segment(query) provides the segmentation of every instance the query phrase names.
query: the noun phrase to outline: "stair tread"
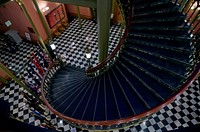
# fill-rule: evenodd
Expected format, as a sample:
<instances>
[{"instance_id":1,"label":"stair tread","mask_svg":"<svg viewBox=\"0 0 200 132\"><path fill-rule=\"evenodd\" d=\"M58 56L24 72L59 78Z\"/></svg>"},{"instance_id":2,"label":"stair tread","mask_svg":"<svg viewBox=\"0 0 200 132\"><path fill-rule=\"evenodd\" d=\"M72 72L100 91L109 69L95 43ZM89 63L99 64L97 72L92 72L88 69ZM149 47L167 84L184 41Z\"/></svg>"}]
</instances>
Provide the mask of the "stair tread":
<instances>
[{"instance_id":1,"label":"stair tread","mask_svg":"<svg viewBox=\"0 0 200 132\"><path fill-rule=\"evenodd\" d=\"M66 116L77 119L87 121L106 121L124 119L140 114L158 106L171 97L174 93L178 91L180 85L187 77L193 61L191 38L188 33L189 27L184 21L186 16L185 16L178 12L178 7L167 0L160 1L158 0L134 0L134 6L136 6L132 23L124 47L115 61L113 65L108 68L105 72L94 77L87 77L84 69L80 69L69 65L57 71L51 80L51 85L48 89L48 97L54 109ZM126 4L122 7L128 7Z\"/></svg>"},{"instance_id":2,"label":"stair tread","mask_svg":"<svg viewBox=\"0 0 200 132\"><path fill-rule=\"evenodd\" d=\"M133 76L129 77L131 76L125 76L124 73L128 73L125 75L130 75L130 73L125 71L128 69L125 70L124 68L122 71L122 67L118 67L121 65L116 65L116 70L117 68L119 72L115 72L117 73L121 73L116 75L118 75L122 74L120 75L124 76L124 84L122 81L122 85L127 84L128 82L129 86L130 87L124 88L124 91L126 91L126 95L130 95L128 96L131 102L132 100L133 102L132 102L135 110L136 108L140 107L137 105L141 104L139 105L144 105L143 108L144 106L147 110L148 109L155 106L155 105L159 103L159 99L152 95L153 94L147 91L145 86L141 84L139 83L141 82L136 81L134 77ZM133 100L133 96L134 94L132 93L135 93L135 96L134 97L138 97L138 99L137 100L136 99ZM149 96L150 97L146 97L147 93ZM133 103L136 101L137 101L137 102L137 103L138 104ZM131 77L131 81L129 80ZM141 102L142 103L138 103L138 102ZM123 74L122 72L123 70ZM141 108L140 109L141 111Z\"/></svg>"},{"instance_id":3,"label":"stair tread","mask_svg":"<svg viewBox=\"0 0 200 132\"><path fill-rule=\"evenodd\" d=\"M186 62L189 62L190 58L189 59L190 54L186 54L182 53L180 55L180 52L174 51L170 51L171 54L169 54L169 50L157 48L158 47L145 46L135 43L136 44L127 45L127 48L133 49L134 48L142 50L146 52L158 54L161 56L170 58L175 59Z\"/></svg>"},{"instance_id":4,"label":"stair tread","mask_svg":"<svg viewBox=\"0 0 200 132\"><path fill-rule=\"evenodd\" d=\"M172 14L173 12L173 15L178 15L179 14L178 9L180 8L176 7L172 8L173 7L170 8L166 6L160 9L156 9L154 6L154 10L152 9L151 11L147 10L142 11L138 12L135 12L134 18L135 17L142 17L146 16L150 17L151 16L155 17L157 15L163 15L164 16L168 13Z\"/></svg>"},{"instance_id":5,"label":"stair tread","mask_svg":"<svg viewBox=\"0 0 200 132\"><path fill-rule=\"evenodd\" d=\"M149 61L148 59L141 57L136 56L138 55L130 54L126 53L128 56L136 58L141 60L142 61L147 63L147 65L152 65L152 66L162 70L168 72L173 75L179 77L183 78L183 77L185 73L185 71L184 71L180 73L180 70L179 72L175 71L173 71L175 70L171 68L171 69L165 66L160 65L152 61Z\"/></svg>"},{"instance_id":6,"label":"stair tread","mask_svg":"<svg viewBox=\"0 0 200 132\"><path fill-rule=\"evenodd\" d=\"M174 61L176 63L178 63L186 66L190 66L189 62L185 62L181 60L179 60L175 58L169 57L164 55L160 55L160 54L153 52L155 53L151 52L151 53L147 51L145 51L141 49L134 47L136 48L131 48L130 46L131 50L139 51L140 52L154 56L156 56L160 58L165 60Z\"/></svg>"},{"instance_id":7,"label":"stair tread","mask_svg":"<svg viewBox=\"0 0 200 132\"><path fill-rule=\"evenodd\" d=\"M127 58L126 59L126 60L137 65L143 69L144 69L150 73L158 78L160 78L160 79L174 87L177 87L178 84L177 83L181 80L175 76L172 75L167 72L160 69L156 68L151 65L146 64L146 63L135 58L128 58L123 56L123 59Z\"/></svg>"},{"instance_id":8,"label":"stair tread","mask_svg":"<svg viewBox=\"0 0 200 132\"><path fill-rule=\"evenodd\" d=\"M175 73L182 75L182 76L185 75L185 70L186 70L185 66L182 65L177 63L174 63L170 61L164 60L160 58L153 56L149 56L151 55L140 53L139 55L138 53L133 55L136 56L139 58L146 60L155 64L159 66L164 68L165 70L165 68L169 69L169 70L174 72ZM126 51L126 54L131 55L132 55L132 53L128 51Z\"/></svg>"},{"instance_id":9,"label":"stair tread","mask_svg":"<svg viewBox=\"0 0 200 132\"><path fill-rule=\"evenodd\" d=\"M133 39L128 39L126 44L125 45L129 46L133 45L137 43L144 46L151 47L160 48L161 50L164 49L162 50L167 50L180 53L189 54L190 54L191 51L187 48L182 47L184 46L184 45L181 47L182 46L178 47L179 46L175 47L177 45L162 44L154 42L150 42L142 40L137 40L139 39L131 38Z\"/></svg>"},{"instance_id":10,"label":"stair tread","mask_svg":"<svg viewBox=\"0 0 200 132\"><path fill-rule=\"evenodd\" d=\"M140 33L130 33L129 36L130 34L129 38L133 36L136 37L148 38L155 39L160 39L170 41L175 41L182 42L184 39L184 42L188 42L192 40L191 39L190 37L174 36L160 35L154 34Z\"/></svg>"}]
</instances>

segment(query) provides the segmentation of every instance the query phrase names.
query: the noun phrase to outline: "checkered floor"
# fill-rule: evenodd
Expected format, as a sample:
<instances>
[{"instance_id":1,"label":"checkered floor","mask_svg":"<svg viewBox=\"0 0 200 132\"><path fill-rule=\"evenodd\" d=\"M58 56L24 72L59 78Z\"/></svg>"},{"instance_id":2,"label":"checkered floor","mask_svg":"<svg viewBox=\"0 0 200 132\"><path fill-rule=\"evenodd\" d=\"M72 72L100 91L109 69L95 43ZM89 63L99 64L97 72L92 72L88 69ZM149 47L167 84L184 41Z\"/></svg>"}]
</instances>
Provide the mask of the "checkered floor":
<instances>
[{"instance_id":1,"label":"checkered floor","mask_svg":"<svg viewBox=\"0 0 200 132\"><path fill-rule=\"evenodd\" d=\"M97 25L94 21L82 20L82 28L79 27L78 23L79 23L77 19L74 19L69 26L62 35L57 38L53 39L52 45L54 43L57 49L57 54L62 56L65 62L72 65L83 69L87 68L87 61L85 55L85 51L87 47L90 49L91 53L91 57L90 62L91 60L91 65L94 66L99 63L98 62L98 44ZM115 48L119 41L120 37L120 25L112 25L110 30L109 45L109 54L108 52L109 55L114 48Z\"/></svg>"},{"instance_id":2,"label":"checkered floor","mask_svg":"<svg viewBox=\"0 0 200 132\"><path fill-rule=\"evenodd\" d=\"M183 127L187 127L196 124L200 122L200 91L198 79L191 84L191 85L188 89L173 102L165 107L142 122L136 126L119 130L114 130L114 132L130 131L133 132L146 132L148 131L152 132L157 131L167 131L172 130ZM87 67L87 62L84 56L85 54L85 48L88 47L91 49L92 57L92 65L96 65L98 61L97 38L97 29L96 24L92 21L86 20L82 20L83 24L83 28L78 28L78 21L75 19L61 36L57 38L53 39L52 43L56 44L57 50L57 54L62 56L65 62L83 69ZM33 115L33 112L27 104L23 96L19 91L23 89L18 84L13 81L9 81L11 82L1 90L0 94L0 98L10 103L10 111L13 116L18 119L30 124L37 126L41 125L41 120ZM0 60L7 66L12 68L12 70L17 71L24 65L30 55L31 51L40 52L39 47L28 43L23 42L19 45L19 49L16 53L12 54L5 50L0 49ZM81 132L81 130L70 125L66 122L62 120L55 115L50 112L47 116L46 116L57 129L61 131L73 131L74 129ZM119 25L113 25L111 29L111 35L110 40L109 53L113 50L119 40ZM28 74L26 69L22 70L19 75L23 76L29 81L33 81Z\"/></svg>"},{"instance_id":3,"label":"checkered floor","mask_svg":"<svg viewBox=\"0 0 200 132\"><path fill-rule=\"evenodd\" d=\"M32 44L26 43L27 42L23 42L19 44L17 44L18 51L17 49L16 53L12 53L7 50L6 49L1 47L0 50L0 55L1 53L0 60L1 62L12 70L16 72L20 72L18 71L23 67L24 67L27 62L29 57L31 56L31 52L37 52L39 50L38 47Z\"/></svg>"}]
</instances>

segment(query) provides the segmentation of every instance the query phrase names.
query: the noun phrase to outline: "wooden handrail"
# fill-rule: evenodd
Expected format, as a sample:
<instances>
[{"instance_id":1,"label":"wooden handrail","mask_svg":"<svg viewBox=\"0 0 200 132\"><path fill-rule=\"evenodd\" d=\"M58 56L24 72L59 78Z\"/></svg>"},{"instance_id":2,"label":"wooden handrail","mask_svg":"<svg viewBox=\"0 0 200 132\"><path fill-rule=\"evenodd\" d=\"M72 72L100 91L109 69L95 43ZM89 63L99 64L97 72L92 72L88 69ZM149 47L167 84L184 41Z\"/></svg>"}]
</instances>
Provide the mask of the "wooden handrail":
<instances>
[{"instance_id":1,"label":"wooden handrail","mask_svg":"<svg viewBox=\"0 0 200 132\"><path fill-rule=\"evenodd\" d=\"M103 61L96 66L91 68L89 68L86 70L86 74L87 72L88 74L96 72L98 70L102 69L106 64L112 60L123 45L126 38L128 34L133 18L134 10L134 6L132 2L131 4L131 8L129 12L129 19L126 27L125 32L118 45L117 46L109 56Z\"/></svg>"},{"instance_id":2,"label":"wooden handrail","mask_svg":"<svg viewBox=\"0 0 200 132\"><path fill-rule=\"evenodd\" d=\"M132 116L125 118L113 120L103 121L93 121L81 120L69 117L62 114L53 108L48 102L44 95L43 88L45 79L48 73L51 69L54 65L55 67L56 62L54 63L52 63L49 67L42 79L41 87L41 91L42 99L46 106L55 114L61 118L70 122L80 125L102 126L108 126L115 125L123 123L127 123L133 121L146 117L156 112L164 107L170 103L174 100L188 88L195 79L199 76L200 72L200 63L197 64L194 71L192 72L188 78L182 85L177 92L176 92L169 98L155 107L142 113ZM88 73L92 73L97 71L98 70L99 70L115 57L116 53L119 51L123 44L128 34L130 26L132 22L133 16L133 4L131 4L131 10L129 14L129 20L126 27L125 32L117 47L114 50L110 56L109 56L102 62L95 67L91 68L86 71Z\"/></svg>"},{"instance_id":3,"label":"wooden handrail","mask_svg":"<svg viewBox=\"0 0 200 132\"><path fill-rule=\"evenodd\" d=\"M121 119L114 120L102 121L91 121L81 120L69 117L64 115L57 111L49 104L44 95L43 89L44 83L44 81L47 75L49 70L56 64L54 62L48 69L47 71L43 77L41 85L41 91L42 99L44 103L53 113L61 118L69 121L70 122L80 125L80 124L83 125L100 126L108 126L115 125L123 123L126 123L140 119L150 115L156 112L164 107L170 103L174 100L188 88L192 83L200 74L200 63L198 63L195 69L189 77L185 83L183 83L183 84L178 91L173 94L172 97L171 97L162 103L155 107L142 113L129 117Z\"/></svg>"}]
</instances>

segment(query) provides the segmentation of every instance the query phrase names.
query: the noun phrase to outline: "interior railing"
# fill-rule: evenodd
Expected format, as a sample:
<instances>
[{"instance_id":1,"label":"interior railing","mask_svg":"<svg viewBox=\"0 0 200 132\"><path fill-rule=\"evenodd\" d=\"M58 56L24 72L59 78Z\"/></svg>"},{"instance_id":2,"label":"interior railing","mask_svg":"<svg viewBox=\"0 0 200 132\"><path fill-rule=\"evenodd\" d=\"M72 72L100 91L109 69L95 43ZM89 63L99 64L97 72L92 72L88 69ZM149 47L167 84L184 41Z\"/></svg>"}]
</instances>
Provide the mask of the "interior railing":
<instances>
[{"instance_id":1,"label":"interior railing","mask_svg":"<svg viewBox=\"0 0 200 132\"><path fill-rule=\"evenodd\" d=\"M119 10L120 14L122 17L122 19L120 23L120 40L122 38L123 32L126 27L124 26L126 26L126 22L127 22L125 19L125 17L123 7L120 1L121 0L116 0L116 5Z\"/></svg>"},{"instance_id":2,"label":"interior railing","mask_svg":"<svg viewBox=\"0 0 200 132\"><path fill-rule=\"evenodd\" d=\"M129 6L126 10L122 11L124 14L125 19L127 18L126 26L125 31L120 41L119 42L119 43L112 53L102 62L100 63L95 67L94 67L87 69L86 74L91 77L97 76L98 75L102 73L108 69L109 67L113 65L116 60L116 59L119 55L119 54L122 49L130 28L130 26L132 22L134 12L132 11L134 10L133 3L131 1L127 0L126 1L118 0L122 2L118 3L120 4L122 5L120 6L124 8L124 7L126 3L129 4L130 8ZM120 3L125 3L123 4ZM127 10L128 8L128 12Z\"/></svg>"},{"instance_id":3,"label":"interior railing","mask_svg":"<svg viewBox=\"0 0 200 132\"><path fill-rule=\"evenodd\" d=\"M56 62L51 63L48 68L44 76L43 75L41 86L42 90L40 91L42 91L42 95L48 99L48 90L49 86L51 83L51 78L53 78L53 77L58 70L60 69L60 65L58 61L54 61Z\"/></svg>"},{"instance_id":4,"label":"interior railing","mask_svg":"<svg viewBox=\"0 0 200 132\"><path fill-rule=\"evenodd\" d=\"M190 29L190 33L194 34L195 35L196 35L200 27L200 23L199 19L200 15L199 13L200 7L200 1L198 0L172 0L172 4L173 3L179 6L180 7L179 10L182 14L186 15L186 19L185 22L189 23L187 24L191 26Z\"/></svg>"},{"instance_id":5,"label":"interior railing","mask_svg":"<svg viewBox=\"0 0 200 132\"><path fill-rule=\"evenodd\" d=\"M196 51L195 52L195 58L196 62L194 66L194 68L186 81L180 86L180 90L175 93L170 98L165 101L160 105L150 110L132 117L129 117L124 119L108 121L88 121L80 120L68 117L60 113L54 109L51 105L48 100L48 92L49 84L51 84L51 80L57 71L60 67L60 65L57 61L51 64L43 77L41 87L41 92L43 100L47 107L55 114L61 118L67 120L71 125L82 128L93 130L105 130L121 128L124 126L134 125L132 124L139 122L148 116L156 112L171 102L178 96L181 94L188 88L192 81L198 77L200 73L199 53L200 49L200 35L199 14L199 6L192 6L194 5L196 1L192 0L172 0L173 3L178 5L180 8L180 12L181 12L187 16L187 18L185 21L189 26L190 24L190 31L189 31L192 41L192 46L193 44ZM93 77L98 75L102 73L112 65L116 60L123 47L124 42L128 34L129 28L132 22L133 14L133 5L134 4L130 3L132 5L130 9L128 23L127 21L125 32L117 47L114 50L111 55L107 57L104 61L95 67L91 68L86 71L87 75Z\"/></svg>"},{"instance_id":6,"label":"interior railing","mask_svg":"<svg viewBox=\"0 0 200 132\"><path fill-rule=\"evenodd\" d=\"M200 7L200 2L197 0L172 0L170 1L180 7L179 10L182 14L186 15L186 19L185 22L189 25L190 25L189 35L191 36L192 43L191 43L193 46L195 51L194 56L195 61L193 62L198 62L200 57L199 58L200 45L199 47L200 22L200 13L199 15ZM100 63L95 67L90 68L86 70L87 75L91 77L96 76L102 73L108 69L115 61L119 54L122 48L126 38L128 34L129 28L132 21L133 15L133 7L131 7L129 11L129 17L127 17L127 10L125 11L126 10L121 11L124 13L125 20L127 20L125 32L123 36L118 45L111 54L111 55L107 57L104 61ZM123 5L122 3L130 3L130 5L134 5L130 2L133 2L128 0L126 2L121 0L118 0L118 3L122 5L119 5L125 9L125 4Z\"/></svg>"},{"instance_id":7,"label":"interior railing","mask_svg":"<svg viewBox=\"0 0 200 132\"><path fill-rule=\"evenodd\" d=\"M44 103L49 109L51 111L58 116L63 119L68 123L74 126L82 129L95 130L104 130L117 129L125 127L132 126L133 124L137 124L147 118L152 114L156 112L162 108L167 105L175 99L187 89L191 84L192 80L196 79L199 76L200 72L200 63L196 66L195 70L192 72L188 78L189 79L185 81L180 88L180 90L176 92L168 99L158 106L151 109L140 114L134 115L136 116L129 117L122 119L106 121L90 121L80 120L66 116L55 110L51 104L50 104L48 92L49 84L51 84L51 79L60 68L60 66L59 62L55 62L50 65L45 74L43 77L41 85L41 91L42 99Z\"/></svg>"},{"instance_id":8,"label":"interior railing","mask_svg":"<svg viewBox=\"0 0 200 132\"><path fill-rule=\"evenodd\" d=\"M122 16L125 21L125 23L128 22L129 18L129 13L131 6L130 7L131 3L130 0L116 0L117 3L120 9L121 13Z\"/></svg>"},{"instance_id":9,"label":"interior railing","mask_svg":"<svg viewBox=\"0 0 200 132\"><path fill-rule=\"evenodd\" d=\"M199 60L200 44L199 40L200 42L200 1L198 0L171 0L172 2L178 6L179 6L179 11L186 16L185 22L190 26L189 34L190 34L195 51L194 55L195 57L195 62L197 63Z\"/></svg>"},{"instance_id":10,"label":"interior railing","mask_svg":"<svg viewBox=\"0 0 200 132\"><path fill-rule=\"evenodd\" d=\"M48 90L51 83L51 78L53 78L57 71L62 67L59 61L54 61L56 62L51 63L45 73L42 79L41 86L41 93L42 99L44 103L47 107L48 109L61 118L65 120L65 122L66 122L78 128L90 130L104 130L117 129L129 126L132 126L133 124L137 124L147 118L149 118L146 116L140 117L140 119L134 120L133 117L120 120L104 121L90 121L80 120L69 117L62 114L56 110L55 110L51 104L49 99L49 95Z\"/></svg>"}]
</instances>

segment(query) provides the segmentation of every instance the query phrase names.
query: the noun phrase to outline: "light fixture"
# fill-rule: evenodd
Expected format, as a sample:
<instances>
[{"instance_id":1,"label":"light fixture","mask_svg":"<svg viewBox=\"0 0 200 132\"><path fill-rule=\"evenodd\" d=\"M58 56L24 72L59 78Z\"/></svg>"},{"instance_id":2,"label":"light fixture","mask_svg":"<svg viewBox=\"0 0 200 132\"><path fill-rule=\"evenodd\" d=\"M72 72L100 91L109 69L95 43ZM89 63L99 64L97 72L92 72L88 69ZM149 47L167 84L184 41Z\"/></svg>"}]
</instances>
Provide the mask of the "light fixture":
<instances>
[{"instance_id":1,"label":"light fixture","mask_svg":"<svg viewBox=\"0 0 200 132\"><path fill-rule=\"evenodd\" d=\"M114 15L112 12L111 17L112 20L114 16Z\"/></svg>"},{"instance_id":2,"label":"light fixture","mask_svg":"<svg viewBox=\"0 0 200 132\"><path fill-rule=\"evenodd\" d=\"M62 124L63 124L63 120L60 120L59 123Z\"/></svg>"},{"instance_id":3,"label":"light fixture","mask_svg":"<svg viewBox=\"0 0 200 132\"><path fill-rule=\"evenodd\" d=\"M89 59L91 58L91 53L86 53L86 58Z\"/></svg>"},{"instance_id":4,"label":"light fixture","mask_svg":"<svg viewBox=\"0 0 200 132\"><path fill-rule=\"evenodd\" d=\"M89 59L91 58L91 53L89 48L87 46L86 51L86 58Z\"/></svg>"},{"instance_id":5,"label":"light fixture","mask_svg":"<svg viewBox=\"0 0 200 132\"><path fill-rule=\"evenodd\" d=\"M56 49L56 48L55 44L51 44L50 47L51 45L52 50Z\"/></svg>"},{"instance_id":6,"label":"light fixture","mask_svg":"<svg viewBox=\"0 0 200 132\"><path fill-rule=\"evenodd\" d=\"M86 56L88 63L88 68L90 68L90 63L91 53L89 48L87 46L85 53L86 51Z\"/></svg>"},{"instance_id":7,"label":"light fixture","mask_svg":"<svg viewBox=\"0 0 200 132\"><path fill-rule=\"evenodd\" d=\"M191 9L193 10L193 9L197 8L197 10L200 10L200 2L197 2L197 1L192 5Z\"/></svg>"},{"instance_id":8,"label":"light fixture","mask_svg":"<svg viewBox=\"0 0 200 132\"><path fill-rule=\"evenodd\" d=\"M44 9L42 9L43 14L46 10Z\"/></svg>"},{"instance_id":9,"label":"light fixture","mask_svg":"<svg viewBox=\"0 0 200 132\"><path fill-rule=\"evenodd\" d=\"M48 9L49 11L49 7L47 6L41 9L43 13L47 11Z\"/></svg>"},{"instance_id":10,"label":"light fixture","mask_svg":"<svg viewBox=\"0 0 200 132\"><path fill-rule=\"evenodd\" d=\"M46 7L45 8L46 11L50 9L49 8L48 6Z\"/></svg>"}]
</instances>

